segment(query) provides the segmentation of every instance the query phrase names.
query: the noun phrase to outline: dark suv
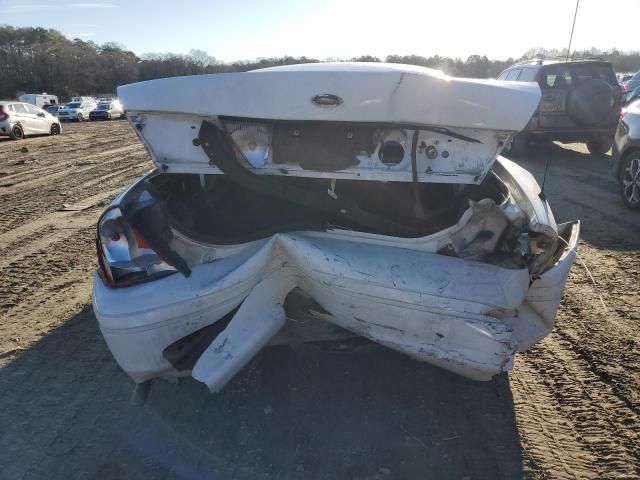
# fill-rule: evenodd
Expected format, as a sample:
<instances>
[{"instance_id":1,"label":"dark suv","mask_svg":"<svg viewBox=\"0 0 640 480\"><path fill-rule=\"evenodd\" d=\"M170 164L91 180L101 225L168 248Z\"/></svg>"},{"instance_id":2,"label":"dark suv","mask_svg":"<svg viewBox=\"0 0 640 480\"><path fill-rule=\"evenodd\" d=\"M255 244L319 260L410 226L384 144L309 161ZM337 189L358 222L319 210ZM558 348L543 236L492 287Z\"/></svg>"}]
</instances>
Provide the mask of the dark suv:
<instances>
[{"instance_id":1,"label":"dark suv","mask_svg":"<svg viewBox=\"0 0 640 480\"><path fill-rule=\"evenodd\" d=\"M498 76L498 80L505 80L537 82L541 89L541 99L538 108L523 131L514 138L506 150L515 155L523 153L531 141L537 138L543 138L565 142L586 142L587 147L592 154L602 154L608 151L611 146L620 114L621 96L622 92L611 64L607 62L594 60L568 61L534 59L511 66Z\"/></svg>"}]
</instances>

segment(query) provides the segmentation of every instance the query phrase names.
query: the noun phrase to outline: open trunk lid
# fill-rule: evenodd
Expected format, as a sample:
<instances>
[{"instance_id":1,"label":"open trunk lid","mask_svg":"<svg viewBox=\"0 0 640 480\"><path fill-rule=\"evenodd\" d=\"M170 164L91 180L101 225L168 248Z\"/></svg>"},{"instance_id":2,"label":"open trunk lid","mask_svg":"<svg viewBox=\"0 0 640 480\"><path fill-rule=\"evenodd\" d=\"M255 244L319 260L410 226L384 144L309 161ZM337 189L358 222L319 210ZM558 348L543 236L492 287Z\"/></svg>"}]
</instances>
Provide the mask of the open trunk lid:
<instances>
[{"instance_id":1,"label":"open trunk lid","mask_svg":"<svg viewBox=\"0 0 640 480\"><path fill-rule=\"evenodd\" d=\"M271 68L249 72L169 78L122 86L118 90L130 120L158 167L168 173L218 174L223 173L203 144L208 142L201 133L202 124L213 125L232 146L248 170L257 175L286 175L304 177L437 183L480 183L490 169L508 137L525 126L539 103L540 91L536 84L453 78L434 70L406 65L349 63L323 63Z\"/></svg>"}]
</instances>

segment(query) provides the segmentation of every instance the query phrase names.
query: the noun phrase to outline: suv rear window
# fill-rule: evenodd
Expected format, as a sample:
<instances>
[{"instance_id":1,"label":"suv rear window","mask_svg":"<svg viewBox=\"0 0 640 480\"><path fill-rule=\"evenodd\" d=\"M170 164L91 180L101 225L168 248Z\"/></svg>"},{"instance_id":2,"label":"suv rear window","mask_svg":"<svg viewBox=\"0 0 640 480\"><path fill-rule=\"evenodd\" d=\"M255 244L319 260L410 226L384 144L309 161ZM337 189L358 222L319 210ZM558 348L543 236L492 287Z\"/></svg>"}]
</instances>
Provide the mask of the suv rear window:
<instances>
[{"instance_id":1,"label":"suv rear window","mask_svg":"<svg viewBox=\"0 0 640 480\"><path fill-rule=\"evenodd\" d=\"M617 81L613 69L610 64L604 63L587 62L585 63L577 63L550 65L544 68L538 82L542 88L559 88L566 87L584 80L593 79L601 79L613 86L617 85Z\"/></svg>"},{"instance_id":2,"label":"suv rear window","mask_svg":"<svg viewBox=\"0 0 640 480\"><path fill-rule=\"evenodd\" d=\"M542 88L561 88L569 86L573 83L573 75L568 65L554 65L544 69L540 77L539 83Z\"/></svg>"},{"instance_id":3,"label":"suv rear window","mask_svg":"<svg viewBox=\"0 0 640 480\"><path fill-rule=\"evenodd\" d=\"M617 81L613 69L610 64L590 63L586 63L582 64L575 64L570 66L575 73L576 78L580 80L593 78L605 80L612 85L616 85Z\"/></svg>"}]
</instances>

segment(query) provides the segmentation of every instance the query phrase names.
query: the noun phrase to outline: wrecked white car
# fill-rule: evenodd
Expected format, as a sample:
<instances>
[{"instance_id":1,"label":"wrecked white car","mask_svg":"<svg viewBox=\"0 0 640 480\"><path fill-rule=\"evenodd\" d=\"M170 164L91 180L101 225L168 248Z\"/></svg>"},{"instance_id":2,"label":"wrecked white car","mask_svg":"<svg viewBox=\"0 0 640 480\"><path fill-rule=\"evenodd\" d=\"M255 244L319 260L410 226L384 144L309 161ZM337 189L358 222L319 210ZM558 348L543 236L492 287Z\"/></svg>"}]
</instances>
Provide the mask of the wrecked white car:
<instances>
[{"instance_id":1,"label":"wrecked white car","mask_svg":"<svg viewBox=\"0 0 640 480\"><path fill-rule=\"evenodd\" d=\"M557 225L533 175L498 154L507 140L525 126L538 104L540 92L535 84L452 78L428 69L401 65L341 63L290 66L249 72L162 79L119 87L131 123L157 167L121 194L99 219L97 241L100 267L94 283L94 310L107 343L120 366L138 383L157 377L191 375L217 392L298 313L319 323L328 322L410 356L476 380L485 380L512 367L515 353L529 348L551 331L578 242L579 222Z\"/></svg>"}]
</instances>

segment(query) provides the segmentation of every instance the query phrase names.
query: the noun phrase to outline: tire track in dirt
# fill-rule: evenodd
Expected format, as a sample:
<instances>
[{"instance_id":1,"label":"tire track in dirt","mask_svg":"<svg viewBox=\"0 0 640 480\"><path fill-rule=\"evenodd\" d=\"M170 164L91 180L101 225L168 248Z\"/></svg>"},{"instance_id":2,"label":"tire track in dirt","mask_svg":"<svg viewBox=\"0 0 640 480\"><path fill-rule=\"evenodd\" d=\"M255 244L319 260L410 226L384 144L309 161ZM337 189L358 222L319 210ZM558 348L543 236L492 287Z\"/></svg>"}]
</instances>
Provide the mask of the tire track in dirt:
<instances>
[{"instance_id":1,"label":"tire track in dirt","mask_svg":"<svg viewBox=\"0 0 640 480\"><path fill-rule=\"evenodd\" d=\"M23 240L12 243L5 248L0 248L0 275L2 275L2 270L10 264L20 260L26 256L31 255L39 251L43 251L51 245L78 234L81 230L95 227L100 212L92 211L87 214L69 216L64 223L60 222L56 225L50 224L30 236L27 242Z\"/></svg>"},{"instance_id":2,"label":"tire track in dirt","mask_svg":"<svg viewBox=\"0 0 640 480\"><path fill-rule=\"evenodd\" d=\"M38 217L37 219L19 226L4 233L0 233L0 248L8 248L12 245L17 245L25 239L26 242L32 240L32 236L37 234L40 230L61 225L70 218L78 215L78 212L68 211L56 211L44 216ZM115 197L122 191L122 187L118 187L107 191L101 191L100 193L81 199L79 202L85 205L96 205L102 202L106 203L111 199Z\"/></svg>"},{"instance_id":3,"label":"tire track in dirt","mask_svg":"<svg viewBox=\"0 0 640 480\"><path fill-rule=\"evenodd\" d=\"M71 241L65 240L49 245L43 249L26 255L21 258L11 262L2 270L4 280L0 285L0 311L4 311L24 301L29 301L31 295L42 287L49 280L56 277L62 277L76 268L93 263L94 251L92 229L85 229Z\"/></svg>"},{"instance_id":4,"label":"tire track in dirt","mask_svg":"<svg viewBox=\"0 0 640 480\"><path fill-rule=\"evenodd\" d=\"M14 204L22 204L20 209L10 211L0 219L0 233L4 233L24 223L32 217L54 212L64 204L76 204L86 195L95 191L92 187L100 183L100 190L111 187L125 185L128 181L136 178L149 169L149 165L142 161L137 166L123 165L124 177L121 178L121 170L115 171L107 165L87 173L82 172L77 175L69 176L66 182L42 190L28 200L21 202L20 199L24 197L25 192L18 192L7 197L3 201L8 201Z\"/></svg>"},{"instance_id":5,"label":"tire track in dirt","mask_svg":"<svg viewBox=\"0 0 640 480\"><path fill-rule=\"evenodd\" d=\"M594 286L584 268L579 264L573 269L556 326L556 333L572 345L572 349L579 354L600 377L602 381L609 384L613 392L638 414L640 414L640 393L637 388L640 381L640 309L636 306L640 301L640 296L635 289L629 286L639 285L638 276L640 267L637 262L635 253L619 252L613 255L601 251L583 243L579 254L584 257L598 284ZM602 296L607 309L602 308L597 294ZM620 301L626 297L625 303Z\"/></svg>"},{"instance_id":6,"label":"tire track in dirt","mask_svg":"<svg viewBox=\"0 0 640 480\"><path fill-rule=\"evenodd\" d=\"M59 136L45 136L29 137L23 141L11 141L7 139L0 139L0 168L5 169L9 167L28 168L28 164L22 164L16 162L29 157L36 157L39 163L44 163L55 165L60 161L60 157L67 158L77 152L98 151L103 147L120 143L123 137L129 139L131 144L135 143L135 135L131 135L131 127L124 122L112 128L112 135L108 135L96 125L72 125ZM26 152L21 151L24 147L28 148Z\"/></svg>"},{"instance_id":7,"label":"tire track in dirt","mask_svg":"<svg viewBox=\"0 0 640 480\"><path fill-rule=\"evenodd\" d=\"M93 169L122 161L121 157L98 163L96 162L86 165L77 165L80 161L91 162L97 159L114 155L132 152L144 154L144 149L135 145L122 147L90 154L84 153L68 160L58 168L53 171L48 167L44 167L30 171L26 171L3 177L0 186L0 198L7 195L30 188L34 188L45 185L52 181L69 175L69 170L85 173ZM51 172L44 175L39 175L40 172ZM25 180L19 180L23 176L28 178ZM3 186L9 183L10 181L11 185ZM38 176L35 178L30 178L34 176Z\"/></svg>"},{"instance_id":8,"label":"tire track in dirt","mask_svg":"<svg viewBox=\"0 0 640 480\"><path fill-rule=\"evenodd\" d=\"M579 260L574 264L553 332L537 346L516 358L516 366L510 375L525 459L531 464L535 477L558 478L640 479L638 399L640 380L640 354L637 341L640 337L638 277L640 242L631 232L640 229L640 216L623 207L617 193L617 185L603 159L590 156L583 145L557 146L544 190L558 220L582 219L582 240L577 253L592 272L599 286L595 287ZM542 179L547 156L533 156L518 162ZM602 297L608 309L602 307L598 294Z\"/></svg>"},{"instance_id":9,"label":"tire track in dirt","mask_svg":"<svg viewBox=\"0 0 640 480\"><path fill-rule=\"evenodd\" d=\"M121 136L110 138L101 138L97 137L89 139L83 137L75 142L73 137L63 136L52 140L48 145L42 145L30 143L38 138L29 139L28 146L17 143L0 143L0 152L2 156L0 163L3 172L13 175L44 171L65 166L68 162L80 160L87 154L98 153L107 149L122 147ZM130 145L133 149L135 145L132 141ZM24 145L28 150L23 150Z\"/></svg>"},{"instance_id":10,"label":"tire track in dirt","mask_svg":"<svg viewBox=\"0 0 640 480\"><path fill-rule=\"evenodd\" d=\"M524 359L524 354L516 358L516 367L509 375L514 401L517 422L524 450L535 466L541 470L540 474L549 478L564 480L589 479L598 478L592 467L598 460L580 439L579 435L563 415L553 394L544 383L545 377L533 369Z\"/></svg>"},{"instance_id":11,"label":"tire track in dirt","mask_svg":"<svg viewBox=\"0 0 640 480\"><path fill-rule=\"evenodd\" d=\"M34 163L21 166L10 179L23 181L2 192L2 201L18 207L10 210L2 223L3 231L0 235L0 274L5 280L0 285L0 351L18 351L28 346L49 330L57 326L90 300L92 274L96 269L94 247L95 223L103 208L94 207L81 211L55 211L64 203L103 206L120 193L125 186L150 168L149 158L125 122L117 126L123 135L104 135L104 125L85 125L73 126L76 132L85 132L50 139L38 138L28 139L29 154L40 159L36 168ZM8 148L17 150L18 142L0 143L0 158ZM75 164L80 161L95 162L88 168L81 168Z\"/></svg>"},{"instance_id":12,"label":"tire track in dirt","mask_svg":"<svg viewBox=\"0 0 640 480\"><path fill-rule=\"evenodd\" d=\"M616 311L623 319L617 318L617 325L630 333L640 336L640 323L635 321L640 319L640 311L636 308L619 308L628 305L636 306L640 297L640 292L630 289L629 285L640 285L640 262L638 262L638 252L632 249L614 253L597 248L583 241L579 250L588 250L584 253L588 258L588 266L598 284L597 291L603 298L608 307ZM629 322L627 317L631 317L634 321ZM604 319L609 320L610 316Z\"/></svg>"},{"instance_id":13,"label":"tire track in dirt","mask_svg":"<svg viewBox=\"0 0 640 480\"><path fill-rule=\"evenodd\" d=\"M39 290L33 292L27 300L0 314L0 368L5 364L11 361L11 355L29 347L52 329L57 327L75 313L82 310L82 306L90 304L92 275L95 269L92 265L85 265L67 272L63 277L56 277L43 284Z\"/></svg>"},{"instance_id":14,"label":"tire track in dirt","mask_svg":"<svg viewBox=\"0 0 640 480\"><path fill-rule=\"evenodd\" d=\"M616 396L596 372L592 371L589 364L573 351L571 344L554 333L533 350L523 356L523 363L527 364L531 373L541 379L555 401L555 407L566 420L582 442L599 461L594 465L602 469L596 478L638 478L640 474L640 443L638 435L640 424L637 414L622 400Z\"/></svg>"}]
</instances>

